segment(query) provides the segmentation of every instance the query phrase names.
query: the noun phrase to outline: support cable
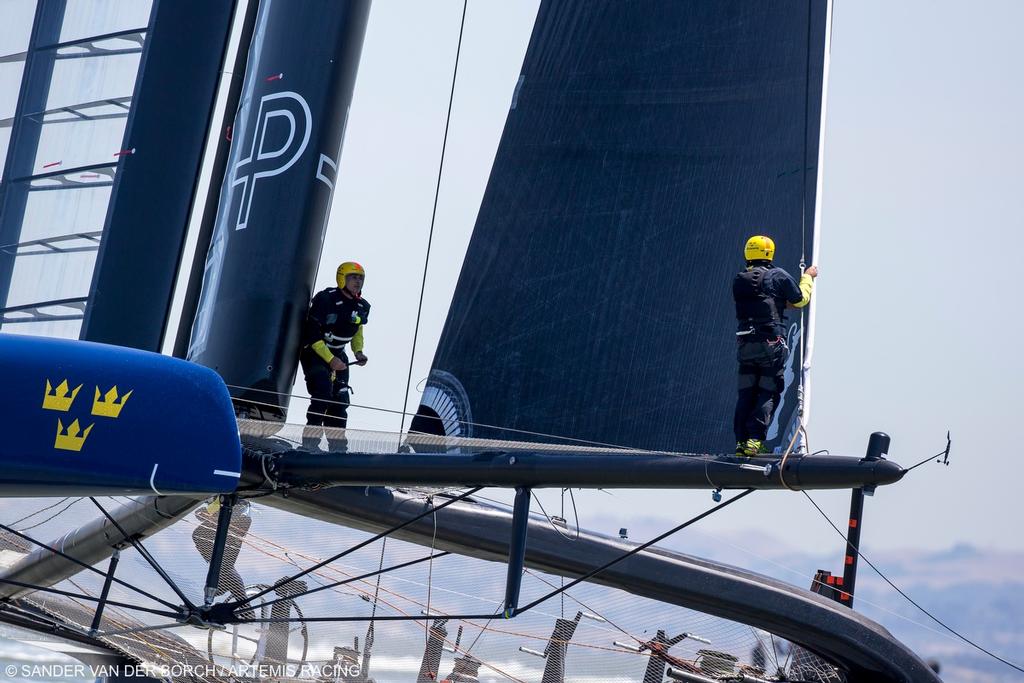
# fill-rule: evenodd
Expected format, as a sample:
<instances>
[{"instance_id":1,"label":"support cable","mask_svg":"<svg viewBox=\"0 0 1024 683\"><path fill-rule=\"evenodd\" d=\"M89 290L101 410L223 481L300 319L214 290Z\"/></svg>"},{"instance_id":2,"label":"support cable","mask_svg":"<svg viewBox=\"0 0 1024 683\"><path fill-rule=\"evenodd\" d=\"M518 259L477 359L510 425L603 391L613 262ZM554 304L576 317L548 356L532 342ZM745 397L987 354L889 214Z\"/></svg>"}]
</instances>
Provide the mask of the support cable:
<instances>
[{"instance_id":1,"label":"support cable","mask_svg":"<svg viewBox=\"0 0 1024 683\"><path fill-rule=\"evenodd\" d=\"M692 518L685 522L642 544L637 546L626 553L614 559L559 588L535 600L516 612L522 613L586 580L655 544L660 541L732 504L753 492L756 489L746 489L746 490Z\"/></svg>"},{"instance_id":2,"label":"support cable","mask_svg":"<svg viewBox=\"0 0 1024 683\"><path fill-rule=\"evenodd\" d=\"M87 594L70 592L50 587L39 586L11 579L0 578L0 583L6 584L57 595L77 599L98 603L102 599ZM180 611L172 612L134 605L112 600L105 600L106 604L172 618L184 616Z\"/></svg>"},{"instance_id":3,"label":"support cable","mask_svg":"<svg viewBox=\"0 0 1024 683\"><path fill-rule=\"evenodd\" d=\"M537 495L535 491L531 491L533 498L537 503L552 529L567 541L574 542L578 540L580 536L580 530L577 514L576 523L575 536L571 536L563 532L553 520L551 516L546 511L540 499ZM564 521L564 496L567 489L563 489L562 494L562 518ZM575 511L575 504L573 500L574 513Z\"/></svg>"},{"instance_id":4,"label":"support cable","mask_svg":"<svg viewBox=\"0 0 1024 683\"><path fill-rule=\"evenodd\" d=\"M71 556L66 553L51 546L28 536L0 522L0 529L25 540L52 553L102 577L106 577L105 573L86 563ZM114 577L114 582L153 600L173 610L178 610L177 606L121 579ZM39 585L32 588L40 589Z\"/></svg>"},{"instance_id":5,"label":"support cable","mask_svg":"<svg viewBox=\"0 0 1024 683\"><path fill-rule=\"evenodd\" d=\"M432 514L433 529L432 533L430 549L430 561L428 565L427 591L426 610L426 614L429 618L431 612L430 608L431 604L432 590L432 578L433 556L435 547L437 531L436 509L434 509L434 514ZM425 635L425 645L429 645L429 621L424 621ZM428 504L433 508L433 499L431 496L428 500Z\"/></svg>"},{"instance_id":6,"label":"support cable","mask_svg":"<svg viewBox=\"0 0 1024 683\"><path fill-rule=\"evenodd\" d=\"M371 626L373 622L373 618L376 614L378 605L381 577L385 572L383 568L387 538L385 537L382 541L381 551L378 569L376 573L376 582L371 614ZM419 558L411 562L405 563L391 567L386 571L392 571L399 568L424 561L424 558Z\"/></svg>"},{"instance_id":7,"label":"support cable","mask_svg":"<svg viewBox=\"0 0 1024 683\"><path fill-rule=\"evenodd\" d=\"M403 408L407 407L419 328L421 317L433 235L436 218L449 129L451 117L465 22L468 0L464 0L451 87L435 191L431 220L418 305L406 387L403 403ZM403 413L399 431L404 431L405 414Z\"/></svg>"},{"instance_id":8,"label":"support cable","mask_svg":"<svg viewBox=\"0 0 1024 683\"><path fill-rule=\"evenodd\" d=\"M69 497L65 497L45 507L31 513L10 523L11 526L14 526L44 512L60 505L71 498Z\"/></svg>"},{"instance_id":9,"label":"support cable","mask_svg":"<svg viewBox=\"0 0 1024 683\"><path fill-rule=\"evenodd\" d=\"M548 593L516 611L517 616L585 581L628 558L639 553L662 540L753 493L756 489L747 489L742 492L640 545L575 579L567 584ZM435 615L427 614L423 616L411 615L388 615L375 617L378 621L413 621L428 620L437 616L443 616L451 620L491 620L495 618L502 618L504 614L500 612L489 614L453 614ZM288 623L297 621L318 622L343 622L368 621L368 617L331 617L308 617L304 619L286 618L266 618L238 619L236 623ZM311 571L327 563L326 561L306 571ZM435 508L439 510L453 499ZM432 511L428 511L417 517L422 518Z\"/></svg>"},{"instance_id":10,"label":"support cable","mask_svg":"<svg viewBox=\"0 0 1024 683\"><path fill-rule=\"evenodd\" d=\"M862 559L892 588L914 606L940 626L964 642L992 658L1024 674L1024 668L1001 657L964 636L952 628L915 601L902 590L868 559L859 549L848 542L843 534L828 516L806 491L802 491L806 497L828 523L858 555Z\"/></svg>"},{"instance_id":11,"label":"support cable","mask_svg":"<svg viewBox=\"0 0 1024 683\"><path fill-rule=\"evenodd\" d=\"M599 617L624 635L634 640L639 644L643 645L646 641L634 635L616 623L604 613L596 609L585 603L577 597L567 592L562 592L559 597L563 599L563 604L561 608L561 618L564 618L564 597L567 596L587 612ZM555 588L555 584L545 578L540 574L529 569L526 569L526 573L552 588ZM559 577L563 579L560 585L564 585L564 577Z\"/></svg>"},{"instance_id":12,"label":"support cable","mask_svg":"<svg viewBox=\"0 0 1024 683\"><path fill-rule=\"evenodd\" d=\"M280 580L251 596L224 604L234 608L245 605L258 598L323 567L368 545L408 526L439 510L464 499L479 491L483 487L475 487L446 501L437 507L433 507L413 517L398 525L386 530L335 555L293 575Z\"/></svg>"},{"instance_id":13,"label":"support cable","mask_svg":"<svg viewBox=\"0 0 1024 683\"><path fill-rule=\"evenodd\" d=\"M45 524L57 518L83 499L79 498L75 498L62 509L43 520L26 527L22 528L22 531L29 531ZM50 509L55 506L49 506L27 516L31 517ZM62 502L68 500L66 497ZM27 518L18 521L23 521Z\"/></svg>"},{"instance_id":14,"label":"support cable","mask_svg":"<svg viewBox=\"0 0 1024 683\"><path fill-rule=\"evenodd\" d=\"M122 535L124 540L132 545L136 550L178 596L189 610L194 610L196 607L188 598L155 559L142 545L137 539L127 533L126 531L116 519L108 513L95 497L88 497L101 512Z\"/></svg>"}]
</instances>

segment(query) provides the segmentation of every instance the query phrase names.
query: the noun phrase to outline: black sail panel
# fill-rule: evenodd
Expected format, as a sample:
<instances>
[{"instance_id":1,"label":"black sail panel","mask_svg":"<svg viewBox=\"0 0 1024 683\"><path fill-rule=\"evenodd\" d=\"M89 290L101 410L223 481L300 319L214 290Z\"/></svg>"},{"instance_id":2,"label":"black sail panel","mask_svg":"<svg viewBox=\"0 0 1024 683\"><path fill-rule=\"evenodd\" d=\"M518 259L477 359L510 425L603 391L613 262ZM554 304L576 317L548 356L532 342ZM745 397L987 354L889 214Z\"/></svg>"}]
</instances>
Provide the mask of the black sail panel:
<instances>
[{"instance_id":1,"label":"black sail panel","mask_svg":"<svg viewBox=\"0 0 1024 683\"><path fill-rule=\"evenodd\" d=\"M542 3L472 239L413 429L493 437L512 436L515 429L638 447L720 451L730 446L736 377L732 278L743 266L742 246L749 235L764 233L777 241L776 262L795 276L812 255L827 16L826 0L624 3L587 1ZM788 388L770 435L774 443L796 412L800 317L790 312L794 352L787 370Z\"/></svg>"}]
</instances>

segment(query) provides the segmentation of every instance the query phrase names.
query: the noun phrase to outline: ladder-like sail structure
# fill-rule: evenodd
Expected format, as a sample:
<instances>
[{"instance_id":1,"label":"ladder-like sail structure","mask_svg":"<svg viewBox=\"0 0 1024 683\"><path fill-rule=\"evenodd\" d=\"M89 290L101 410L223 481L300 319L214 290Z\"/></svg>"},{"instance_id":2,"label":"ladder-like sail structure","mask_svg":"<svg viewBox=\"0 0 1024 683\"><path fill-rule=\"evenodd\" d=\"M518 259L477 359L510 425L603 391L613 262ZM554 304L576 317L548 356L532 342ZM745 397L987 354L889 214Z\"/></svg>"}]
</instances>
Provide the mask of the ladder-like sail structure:
<instances>
[{"instance_id":1,"label":"ladder-like sail structure","mask_svg":"<svg viewBox=\"0 0 1024 683\"><path fill-rule=\"evenodd\" d=\"M813 254L827 18L826 0L669 2L638 9L628 2L542 2L489 183L413 430L506 439L514 433L495 426L633 447L719 452L730 446L736 365L731 277L742 268L742 245L749 234L766 233L776 238L776 262L795 276ZM774 444L797 416L803 319L791 317L787 390L769 435Z\"/></svg>"}]
</instances>

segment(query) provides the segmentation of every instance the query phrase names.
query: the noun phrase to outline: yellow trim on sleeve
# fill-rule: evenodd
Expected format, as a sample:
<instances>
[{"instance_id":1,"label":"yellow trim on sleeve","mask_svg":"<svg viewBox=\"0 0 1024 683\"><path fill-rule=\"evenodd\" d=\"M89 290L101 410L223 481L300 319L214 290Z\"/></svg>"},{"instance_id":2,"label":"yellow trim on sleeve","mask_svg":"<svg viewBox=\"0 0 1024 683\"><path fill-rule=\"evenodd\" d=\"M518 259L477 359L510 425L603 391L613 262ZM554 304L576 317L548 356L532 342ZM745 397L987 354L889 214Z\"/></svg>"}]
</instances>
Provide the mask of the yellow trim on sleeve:
<instances>
[{"instance_id":1,"label":"yellow trim on sleeve","mask_svg":"<svg viewBox=\"0 0 1024 683\"><path fill-rule=\"evenodd\" d=\"M791 304L796 308L801 308L806 306L810 301L814 284L814 279L809 274L805 273L801 275L799 286L802 296L801 302Z\"/></svg>"},{"instance_id":2,"label":"yellow trim on sleeve","mask_svg":"<svg viewBox=\"0 0 1024 683\"><path fill-rule=\"evenodd\" d=\"M360 325L357 331L352 338L350 343L352 351L355 353L361 353L364 347L363 325Z\"/></svg>"},{"instance_id":3,"label":"yellow trim on sleeve","mask_svg":"<svg viewBox=\"0 0 1024 683\"><path fill-rule=\"evenodd\" d=\"M328 364L334 359L334 355L327 346L325 340L319 340L310 345L311 349Z\"/></svg>"}]
</instances>

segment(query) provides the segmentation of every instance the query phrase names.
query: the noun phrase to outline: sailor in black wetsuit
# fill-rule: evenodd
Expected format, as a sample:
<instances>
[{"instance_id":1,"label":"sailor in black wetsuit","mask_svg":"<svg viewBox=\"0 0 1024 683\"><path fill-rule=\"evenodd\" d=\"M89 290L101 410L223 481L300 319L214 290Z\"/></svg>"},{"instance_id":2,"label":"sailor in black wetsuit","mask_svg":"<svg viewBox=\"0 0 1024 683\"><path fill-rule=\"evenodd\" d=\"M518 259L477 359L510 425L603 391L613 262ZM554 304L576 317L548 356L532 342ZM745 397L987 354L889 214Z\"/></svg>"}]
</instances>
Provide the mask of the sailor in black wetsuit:
<instances>
[{"instance_id":1,"label":"sailor in black wetsuit","mask_svg":"<svg viewBox=\"0 0 1024 683\"><path fill-rule=\"evenodd\" d=\"M767 236L750 237L745 246L746 269L735 277L732 285L738 323L737 333L739 370L738 395L734 417L734 428L737 455L754 456L762 451L767 432L784 390L784 369L789 350L786 344L785 309L787 305L797 308L804 307L809 303L817 270L816 266L808 267L797 284L784 269L771 265L775 249L774 242Z\"/></svg>"},{"instance_id":2,"label":"sailor in black wetsuit","mask_svg":"<svg viewBox=\"0 0 1024 683\"><path fill-rule=\"evenodd\" d=\"M307 414L307 427L303 433L303 446L314 451L318 448L324 427L345 428L347 423L347 410L349 403L349 360L344 349L350 343L356 364L363 365L368 360L363 351L363 327L368 321L370 305L361 295L365 272L360 263L344 262L339 266L336 276L338 287L327 288L314 296L306 316L302 331L302 347L300 359L311 401ZM344 438L329 439L331 450L344 450Z\"/></svg>"}]
</instances>

